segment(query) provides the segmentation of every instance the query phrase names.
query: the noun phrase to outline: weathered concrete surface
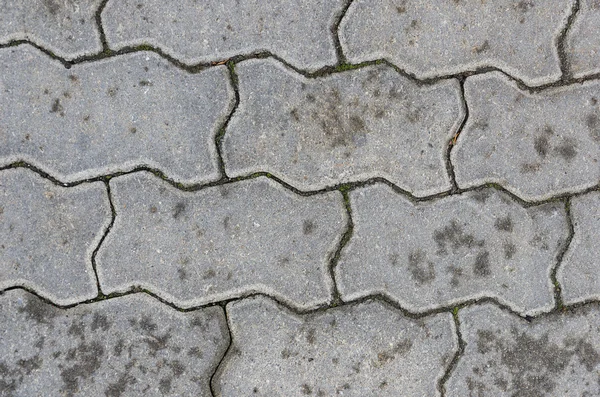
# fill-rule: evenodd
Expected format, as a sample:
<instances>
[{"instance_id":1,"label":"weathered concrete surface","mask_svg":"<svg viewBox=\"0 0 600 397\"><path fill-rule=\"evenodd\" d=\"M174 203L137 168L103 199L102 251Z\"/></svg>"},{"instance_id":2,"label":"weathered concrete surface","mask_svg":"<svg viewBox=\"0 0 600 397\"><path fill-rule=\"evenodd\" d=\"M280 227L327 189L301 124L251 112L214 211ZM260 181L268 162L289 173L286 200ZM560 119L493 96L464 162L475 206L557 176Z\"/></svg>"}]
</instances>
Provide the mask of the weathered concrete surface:
<instances>
[{"instance_id":1,"label":"weathered concrete surface","mask_svg":"<svg viewBox=\"0 0 600 397\"><path fill-rule=\"evenodd\" d=\"M600 3L596 0L579 0L580 9L568 33L565 44L565 48L570 70L575 77L579 77L600 72L600 37L598 34L598 27L600 23Z\"/></svg>"},{"instance_id":2,"label":"weathered concrete surface","mask_svg":"<svg viewBox=\"0 0 600 397\"><path fill-rule=\"evenodd\" d=\"M349 396L438 396L437 384L457 348L451 315L446 313L420 320L412 320L381 302L370 301L351 306L303 316L294 315L267 298L258 297L227 305L233 343L214 381L216 396L280 396L301 396L305 395L326 396L340 395Z\"/></svg>"},{"instance_id":3,"label":"weathered concrete surface","mask_svg":"<svg viewBox=\"0 0 600 397\"><path fill-rule=\"evenodd\" d=\"M307 197L298 196L272 181L263 177L222 186L209 188L193 193L180 191L151 175L138 173L113 179L111 183L117 217L113 228L99 251L97 259L101 287L105 293L128 290L131 286L143 286L181 307L188 307L231 298L254 292L273 294L298 307L314 307L328 302L330 298L329 259L336 247L346 226L346 215L341 194L337 192Z\"/></svg>"},{"instance_id":4,"label":"weathered concrete surface","mask_svg":"<svg viewBox=\"0 0 600 397\"><path fill-rule=\"evenodd\" d=\"M28 287L58 304L70 304L95 297L98 292L91 262L92 254L111 219L111 212L105 185L100 182L85 184L70 188L60 187L32 172L23 168L0 170L0 289L16 286Z\"/></svg>"},{"instance_id":5,"label":"weathered concrete surface","mask_svg":"<svg viewBox=\"0 0 600 397\"><path fill-rule=\"evenodd\" d=\"M222 308L214 307L188 313L180 313L147 296L137 295L118 298L65 310L58 309L23 291L11 291L0 297L0 396L99 396L116 397L128 395L161 396L211 396L209 385L210 378L230 341Z\"/></svg>"},{"instance_id":6,"label":"weathered concrete surface","mask_svg":"<svg viewBox=\"0 0 600 397\"><path fill-rule=\"evenodd\" d=\"M271 59L242 62L236 69L239 77L240 104L228 126L223 145L227 173L232 177L259 171L269 171L300 189L315 190L327 186L374 177L384 177L416 195L423 196L449 190L451 185L447 174L444 156L447 144L458 128L464 117L458 82L453 80L422 87L396 73L391 67L377 66L341 73L319 79L307 79Z\"/></svg>"}]
</instances>

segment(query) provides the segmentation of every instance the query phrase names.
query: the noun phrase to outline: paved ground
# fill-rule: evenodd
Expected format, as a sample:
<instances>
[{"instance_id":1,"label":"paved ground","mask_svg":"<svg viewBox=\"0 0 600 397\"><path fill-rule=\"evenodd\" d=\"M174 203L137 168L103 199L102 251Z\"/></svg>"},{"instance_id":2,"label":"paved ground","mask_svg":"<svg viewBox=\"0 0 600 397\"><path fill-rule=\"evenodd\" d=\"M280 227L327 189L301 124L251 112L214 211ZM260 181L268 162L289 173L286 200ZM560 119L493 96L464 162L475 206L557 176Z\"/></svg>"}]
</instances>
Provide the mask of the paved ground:
<instances>
[{"instance_id":1,"label":"paved ground","mask_svg":"<svg viewBox=\"0 0 600 397\"><path fill-rule=\"evenodd\" d=\"M519 396L600 396L600 2L596 0L314 0L296 1L218 0L165 2L157 0L0 0L0 396Z\"/></svg>"}]
</instances>

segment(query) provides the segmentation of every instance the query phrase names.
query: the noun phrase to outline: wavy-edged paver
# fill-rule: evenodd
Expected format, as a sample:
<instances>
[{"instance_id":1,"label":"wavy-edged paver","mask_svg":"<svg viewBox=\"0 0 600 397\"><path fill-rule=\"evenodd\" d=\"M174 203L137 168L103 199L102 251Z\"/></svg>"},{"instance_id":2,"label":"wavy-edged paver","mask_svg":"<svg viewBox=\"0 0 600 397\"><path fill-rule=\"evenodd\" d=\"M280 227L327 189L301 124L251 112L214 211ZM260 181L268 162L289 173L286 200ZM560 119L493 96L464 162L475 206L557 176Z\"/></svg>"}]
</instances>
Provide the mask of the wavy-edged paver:
<instances>
[{"instance_id":1,"label":"wavy-edged paver","mask_svg":"<svg viewBox=\"0 0 600 397\"><path fill-rule=\"evenodd\" d=\"M65 182L131 169L141 164L162 169L169 177L182 182L203 182L219 178L214 137L233 105L234 93L230 86L227 69L224 65L196 74L190 74L174 66L154 53L136 53L96 62L76 65L69 69L28 45L0 49L0 165L22 160L30 162Z\"/></svg>"},{"instance_id":2,"label":"wavy-edged paver","mask_svg":"<svg viewBox=\"0 0 600 397\"><path fill-rule=\"evenodd\" d=\"M227 310L232 337L232 345L213 382L216 396L301 396L305 395L322 396L438 396L437 384L458 348L451 315L447 313L416 320L405 317L401 312L379 301L370 301L306 315L293 314L265 297L255 297L229 304Z\"/></svg>"},{"instance_id":3,"label":"wavy-edged paver","mask_svg":"<svg viewBox=\"0 0 600 397\"><path fill-rule=\"evenodd\" d=\"M598 34L598 26L600 26L600 2L597 0L580 0L579 12L577 14L565 40L565 50L570 71L575 77L580 77L586 75L600 72L600 37Z\"/></svg>"},{"instance_id":4,"label":"wavy-edged paver","mask_svg":"<svg viewBox=\"0 0 600 397\"><path fill-rule=\"evenodd\" d=\"M182 314L146 295L132 295L62 310L50 305L23 291L11 291L0 297L0 395L5 396L98 396L114 397L136 395L151 396L212 396L209 386L210 377L230 344L223 308L213 307Z\"/></svg>"},{"instance_id":5,"label":"wavy-edged paver","mask_svg":"<svg viewBox=\"0 0 600 397\"><path fill-rule=\"evenodd\" d=\"M212 0L199 3L195 0L182 0L175 4L158 0L141 1L135 0L116 1L110 0L103 11L102 20L109 46L115 50L130 46L149 44L157 47L186 64L216 61L236 56L268 51L273 53L300 68L313 70L336 63L336 55L331 28L344 5L345 0L316 0L294 1L272 0L267 3L255 0Z\"/></svg>"},{"instance_id":6,"label":"wavy-edged paver","mask_svg":"<svg viewBox=\"0 0 600 397\"><path fill-rule=\"evenodd\" d=\"M520 90L504 76L498 73L470 77L465 84L466 99L469 107L469 118L451 155L458 185L465 188L491 182L501 184L525 200L541 200L557 195L583 190L597 184L600 179L600 83L592 82L548 90L533 94Z\"/></svg>"},{"instance_id":7,"label":"wavy-edged paver","mask_svg":"<svg viewBox=\"0 0 600 397\"><path fill-rule=\"evenodd\" d=\"M264 177L209 188L196 192L182 192L148 173L138 173L114 179L111 183L117 217L97 256L98 272L102 289L106 293L128 290L131 286L143 286L181 307L188 307L230 298L254 292L260 292L275 295L298 307L314 307L328 302L330 298L329 259L335 250L346 226L346 214L341 193L334 192L306 197L296 195L275 182Z\"/></svg>"},{"instance_id":8,"label":"wavy-edged paver","mask_svg":"<svg viewBox=\"0 0 600 397\"><path fill-rule=\"evenodd\" d=\"M420 78L431 78L490 66L500 68L532 86L560 79L561 74L556 41L570 14L573 0L499 0L491 1L469 0L418 1L398 0L357 0L352 3L340 26L340 39L344 53L349 61L357 63L375 59L384 58Z\"/></svg>"},{"instance_id":9,"label":"wavy-edged paver","mask_svg":"<svg viewBox=\"0 0 600 397\"><path fill-rule=\"evenodd\" d=\"M572 199L571 204L571 212L573 220L574 234L573 238L558 270L557 278L562 288L564 302L568 304L593 299L600 300L600 248L597 244L600 240L600 192L595 191Z\"/></svg>"},{"instance_id":10,"label":"wavy-edged paver","mask_svg":"<svg viewBox=\"0 0 600 397\"><path fill-rule=\"evenodd\" d=\"M553 308L553 287L548 276L568 236L566 214L563 203L551 203L525 209L507 195L494 189L486 189L440 199L432 202L414 203L385 185L378 184L350 192L350 201L353 211L354 228L352 238L342 252L336 270L339 287L343 299L354 299L374 293L382 293L398 301L405 308L419 312L485 296L495 297L519 311L529 315Z\"/></svg>"},{"instance_id":11,"label":"wavy-edged paver","mask_svg":"<svg viewBox=\"0 0 600 397\"><path fill-rule=\"evenodd\" d=\"M103 183L99 182L80 185L68 188L58 186L29 170L22 168L0 170L0 289L16 286L24 286L34 290L58 304L70 304L95 297L98 293L91 261L93 252L111 219L111 212L106 189Z\"/></svg>"},{"instance_id":12,"label":"wavy-edged paver","mask_svg":"<svg viewBox=\"0 0 600 397\"><path fill-rule=\"evenodd\" d=\"M0 44L5 44L17 40L28 40L46 49L56 55L70 60L83 56L102 52L102 45L96 23L95 14L103 0L31 0L27 1L13 0L0 0Z\"/></svg>"},{"instance_id":13,"label":"wavy-edged paver","mask_svg":"<svg viewBox=\"0 0 600 397\"><path fill-rule=\"evenodd\" d=\"M384 177L416 195L427 195L441 192L450 188L444 157L448 141L456 131L464 117L458 81L452 80L428 86L419 86L383 64L315 79L308 79L271 60L253 60L241 63L236 68L239 78L240 104L228 126L223 143L226 171L231 177L259 171L269 171L300 189L319 189L327 186L374 177Z\"/></svg>"},{"instance_id":14,"label":"wavy-edged paver","mask_svg":"<svg viewBox=\"0 0 600 397\"><path fill-rule=\"evenodd\" d=\"M466 343L465 350L446 385L446 397L476 396L481 397L524 396L549 397L554 396L575 397L600 395L600 308L596 305L578 309L570 313L555 313L529 322L492 305L483 305L462 309L459 313L462 337Z\"/></svg>"}]
</instances>

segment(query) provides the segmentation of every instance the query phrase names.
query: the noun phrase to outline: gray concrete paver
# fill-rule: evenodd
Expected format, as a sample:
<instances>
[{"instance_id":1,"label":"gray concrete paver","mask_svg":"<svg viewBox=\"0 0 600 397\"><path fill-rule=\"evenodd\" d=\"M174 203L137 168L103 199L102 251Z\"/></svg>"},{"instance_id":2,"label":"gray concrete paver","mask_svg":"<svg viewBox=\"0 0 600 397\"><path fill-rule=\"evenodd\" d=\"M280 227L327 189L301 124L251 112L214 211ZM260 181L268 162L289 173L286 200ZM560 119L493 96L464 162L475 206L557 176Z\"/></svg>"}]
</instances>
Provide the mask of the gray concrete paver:
<instances>
[{"instance_id":1,"label":"gray concrete paver","mask_svg":"<svg viewBox=\"0 0 600 397\"><path fill-rule=\"evenodd\" d=\"M224 158L228 175L237 176L259 171L271 172L299 189L314 190L327 186L374 177L383 177L416 195L423 196L449 190L451 185L447 174L444 156L447 143L456 131L464 117L458 82L453 79L430 86L419 87L387 66L373 66L317 79L307 79L272 60L252 60L241 63L236 69L239 79L240 103L229 124L223 142Z\"/></svg>"},{"instance_id":2,"label":"gray concrete paver","mask_svg":"<svg viewBox=\"0 0 600 397\"><path fill-rule=\"evenodd\" d=\"M111 219L111 213L106 189L103 183L99 182L67 188L57 186L33 172L23 168L0 171L0 289L16 286L28 287L58 304L70 304L95 297L98 292L91 262L92 254Z\"/></svg>"},{"instance_id":3,"label":"gray concrete paver","mask_svg":"<svg viewBox=\"0 0 600 397\"><path fill-rule=\"evenodd\" d=\"M97 255L98 272L102 289L106 293L128 290L132 286L143 286L181 307L189 307L230 298L253 292L261 292L275 295L298 307L314 307L328 302L330 298L330 283L328 269L330 255L334 252L346 226L346 214L341 194L337 192L305 197L294 194L275 182L263 177L205 189L194 193L179 191L152 175L137 173L113 179L111 183L117 215L115 223Z\"/></svg>"},{"instance_id":4,"label":"gray concrete paver","mask_svg":"<svg viewBox=\"0 0 600 397\"><path fill-rule=\"evenodd\" d=\"M159 168L170 177L181 182L203 182L218 179L217 158L214 136L233 105L233 91L230 87L227 68L223 66L209 69L198 74L190 74L177 68L154 53L137 53L91 63L76 65L69 69L28 45L0 49L0 130L5 131L0 137L0 166L16 161L28 161L63 181L68 182L120 171L126 171L141 165Z\"/></svg>"},{"instance_id":5,"label":"gray concrete paver","mask_svg":"<svg viewBox=\"0 0 600 397\"><path fill-rule=\"evenodd\" d=\"M433 201L415 204L385 185L379 184L350 192L350 201L353 211L354 230L352 238L342 252L336 270L337 278L342 298L348 300L376 293L383 293L391 297L407 309L420 312L486 296L495 297L523 314L532 314L553 308L553 288L549 279L550 269L555 265L557 255L569 234L563 203L552 203L525 209L504 194L491 188Z\"/></svg>"},{"instance_id":6,"label":"gray concrete paver","mask_svg":"<svg viewBox=\"0 0 600 397\"><path fill-rule=\"evenodd\" d=\"M103 12L102 19L109 46L114 49L145 44L156 46L183 62L189 64L216 61L239 55L269 51L300 68L312 70L336 63L336 54L330 29L346 1L342 0L269 1L265 2L254 0L213 0L200 3L194 0L186 0L173 3L156 0L144 1L130 0L120 1L110 0Z\"/></svg>"},{"instance_id":7,"label":"gray concrete paver","mask_svg":"<svg viewBox=\"0 0 600 397\"><path fill-rule=\"evenodd\" d=\"M420 78L428 78L462 72L488 66L497 67L522 80L529 85L538 85L560 79L561 74L556 46L556 40L571 11L572 0L549 0L541 2L528 0L501 0L491 1L469 0L439 1L435 2L398 0L357 0L352 3L340 26L340 40L345 54L349 61L357 63L375 59L384 58Z\"/></svg>"},{"instance_id":8,"label":"gray concrete paver","mask_svg":"<svg viewBox=\"0 0 600 397\"><path fill-rule=\"evenodd\" d=\"M492 182L500 184L525 200L541 200L557 195L580 191L596 185L600 179L600 85L596 82L550 89L534 94L519 89L499 72L470 77L465 84L465 92L469 110L469 118L451 155L459 187L466 188Z\"/></svg>"},{"instance_id":9,"label":"gray concrete paver","mask_svg":"<svg viewBox=\"0 0 600 397\"><path fill-rule=\"evenodd\" d=\"M600 23L600 3L596 0L580 0L580 9L568 33L565 46L567 58L569 62L570 70L575 77L579 77L600 72L600 40L597 29Z\"/></svg>"},{"instance_id":10,"label":"gray concrete paver","mask_svg":"<svg viewBox=\"0 0 600 397\"><path fill-rule=\"evenodd\" d=\"M600 370L600 312L597 305L577 309L575 313L557 313L528 322L491 305L464 308L459 313L462 335L466 343L466 349L446 384L448 397L459 396L497 397L506 396L555 396L574 397L600 395L600 385L598 374Z\"/></svg>"},{"instance_id":11,"label":"gray concrete paver","mask_svg":"<svg viewBox=\"0 0 600 397\"><path fill-rule=\"evenodd\" d=\"M212 307L188 313L180 313L147 296L135 295L113 299L63 310L54 307L23 291L10 291L0 298L0 396L105 396L109 397L130 396L211 396L209 385L210 377L228 346L229 340L223 309Z\"/></svg>"},{"instance_id":12,"label":"gray concrete paver","mask_svg":"<svg viewBox=\"0 0 600 397\"><path fill-rule=\"evenodd\" d=\"M31 0L27 1L13 0L0 0L0 44L5 44L17 40L28 40L47 49L56 55L70 60L79 57L98 53L103 50L95 19L95 14L103 0L80 0L76 1L52 0Z\"/></svg>"},{"instance_id":13,"label":"gray concrete paver","mask_svg":"<svg viewBox=\"0 0 600 397\"><path fill-rule=\"evenodd\" d=\"M438 396L437 384L458 347L451 314L446 313L418 320L409 319L396 310L380 302L371 301L318 313L299 316L289 312L267 298L257 297L229 304L226 309L228 314L232 336L232 345L213 383L217 396L301 396L305 395L324 396Z\"/></svg>"}]
</instances>

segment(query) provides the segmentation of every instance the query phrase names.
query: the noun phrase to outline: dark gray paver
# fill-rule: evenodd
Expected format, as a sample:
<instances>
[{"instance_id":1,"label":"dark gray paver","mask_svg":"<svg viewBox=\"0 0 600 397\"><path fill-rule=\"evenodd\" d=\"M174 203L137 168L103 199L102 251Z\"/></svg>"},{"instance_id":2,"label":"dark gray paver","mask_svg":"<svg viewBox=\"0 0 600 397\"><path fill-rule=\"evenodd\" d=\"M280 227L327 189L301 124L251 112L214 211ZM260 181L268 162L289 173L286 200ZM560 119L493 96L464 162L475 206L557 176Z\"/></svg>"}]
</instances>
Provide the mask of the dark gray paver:
<instances>
[{"instance_id":1,"label":"dark gray paver","mask_svg":"<svg viewBox=\"0 0 600 397\"><path fill-rule=\"evenodd\" d=\"M58 56L68 59L73 59L81 56L99 53L102 49L100 38L95 19L95 14L102 0L31 0L27 1L15 0L0 0L0 44L5 44L15 40L28 40L50 51Z\"/></svg>"},{"instance_id":2,"label":"dark gray paver","mask_svg":"<svg viewBox=\"0 0 600 397\"><path fill-rule=\"evenodd\" d=\"M573 0L548 0L544 1L520 0L501 0L489 1L471 0L439 1L435 2L399 0L358 0L353 2L340 26L340 38L343 50L349 61L356 63L375 59L384 58L420 78L428 78L461 72L487 66L498 67L530 85L537 85L559 79L561 75L556 45L556 39L566 22L571 10Z\"/></svg>"},{"instance_id":3,"label":"dark gray paver","mask_svg":"<svg viewBox=\"0 0 600 397\"><path fill-rule=\"evenodd\" d=\"M416 195L427 195L450 189L444 158L447 143L457 129L464 116L458 82L452 80L429 86L420 87L388 67L376 66L316 79L307 79L272 60L254 60L240 63L237 70L239 78L240 104L228 126L223 145L227 173L232 177L259 171L271 172L298 188L308 190L377 176L386 178Z\"/></svg>"},{"instance_id":4,"label":"dark gray paver","mask_svg":"<svg viewBox=\"0 0 600 397\"><path fill-rule=\"evenodd\" d=\"M126 291L132 286L143 286L181 307L188 307L230 298L257 291L277 296L299 307L313 307L327 302L330 297L330 279L327 271L330 255L334 252L346 226L346 214L341 194L337 192L305 197L294 194L275 182L263 177L222 186L209 188L193 193L179 191L151 174L135 174L114 179L111 183L117 215L116 222L97 255L98 271L103 292Z\"/></svg>"},{"instance_id":5,"label":"dark gray paver","mask_svg":"<svg viewBox=\"0 0 600 397\"><path fill-rule=\"evenodd\" d=\"M173 3L156 0L144 1L130 0L120 1L110 0L103 12L102 19L109 46L114 49L143 44L148 44L159 47L172 56L188 64L226 59L237 55L268 51L272 52L298 67L306 69L315 69L336 63L336 57L331 28L345 1L341 0L320 0L290 1L276 0L265 2L254 0L212 0L199 3L194 0L186 0Z\"/></svg>"},{"instance_id":6,"label":"dark gray paver","mask_svg":"<svg viewBox=\"0 0 600 397\"><path fill-rule=\"evenodd\" d=\"M415 204L385 185L379 184L350 192L350 201L353 211L354 228L352 238L343 251L336 269L338 283L343 299L354 299L374 293L385 293L411 311L423 311L470 299L486 296L496 297L518 311L529 314L551 309L553 305L553 287L548 276L568 235L568 227L563 203L553 203L525 209L505 195L491 188L433 201Z\"/></svg>"},{"instance_id":7,"label":"dark gray paver","mask_svg":"<svg viewBox=\"0 0 600 397\"><path fill-rule=\"evenodd\" d=\"M593 192L582 196L573 198L571 204L571 211L574 229L574 237L564 257L557 276L562 288L564 302L569 304L590 299L600 299L600 248L598 244L600 240L600 192Z\"/></svg>"},{"instance_id":8,"label":"dark gray paver","mask_svg":"<svg viewBox=\"0 0 600 397\"><path fill-rule=\"evenodd\" d=\"M214 307L187 313L180 313L145 295L131 295L64 310L58 309L23 291L11 291L0 297L0 395L4 396L149 396L182 395L211 396L209 385L210 377L227 348L229 340L223 309Z\"/></svg>"},{"instance_id":9,"label":"dark gray paver","mask_svg":"<svg viewBox=\"0 0 600 397\"><path fill-rule=\"evenodd\" d=\"M79 185L75 187L67 188L57 186L33 172L22 168L0 171L0 289L15 286L24 286L34 290L58 304L70 304L95 297L98 293L91 262L92 254L111 219L110 207L106 190L101 182Z\"/></svg>"},{"instance_id":10,"label":"dark gray paver","mask_svg":"<svg viewBox=\"0 0 600 397\"><path fill-rule=\"evenodd\" d=\"M437 383L458 348L451 314L440 314L420 320L413 320L403 316L400 312L380 302L370 301L313 314L300 316L293 314L264 297L256 297L229 304L227 308L233 343L214 381L216 396L334 396L438 396Z\"/></svg>"},{"instance_id":11,"label":"dark gray paver","mask_svg":"<svg viewBox=\"0 0 600 397\"><path fill-rule=\"evenodd\" d=\"M579 11L569 31L565 44L566 53L569 62L570 70L576 78L589 74L600 72L600 37L598 34L598 27L600 23L600 3L596 0L579 0L580 7Z\"/></svg>"},{"instance_id":12,"label":"dark gray paver","mask_svg":"<svg viewBox=\"0 0 600 397\"><path fill-rule=\"evenodd\" d=\"M190 74L175 67L154 53L139 53L121 56L98 62L75 65L70 70L28 45L0 50L0 132L0 165L21 160L30 162L64 181L72 181L109 173L131 169L138 165L147 165L161 169L170 177L183 182L201 182L218 178L214 136L232 106L233 94L225 65L195 74Z\"/></svg>"},{"instance_id":13,"label":"dark gray paver","mask_svg":"<svg viewBox=\"0 0 600 397\"><path fill-rule=\"evenodd\" d=\"M499 397L504 396L549 396L579 397L600 395L600 311L597 305L579 309L574 313L555 314L528 322L491 305L468 307L459 312L462 336L466 343L466 348L447 384L447 396Z\"/></svg>"},{"instance_id":14,"label":"dark gray paver","mask_svg":"<svg viewBox=\"0 0 600 397\"><path fill-rule=\"evenodd\" d=\"M505 77L497 72L483 75L470 77L465 84L466 97L469 108L469 118L451 155L458 185L463 188L479 185L490 182L499 183L525 200L540 200L556 195L581 190L596 185L600 179L600 84L593 82L548 90L535 94L530 94L519 89Z\"/></svg>"}]
</instances>

